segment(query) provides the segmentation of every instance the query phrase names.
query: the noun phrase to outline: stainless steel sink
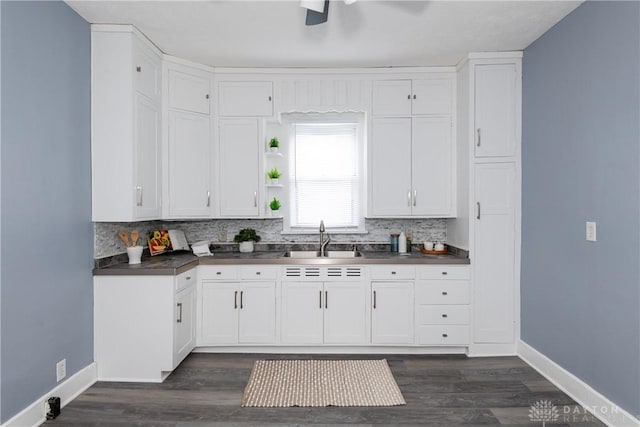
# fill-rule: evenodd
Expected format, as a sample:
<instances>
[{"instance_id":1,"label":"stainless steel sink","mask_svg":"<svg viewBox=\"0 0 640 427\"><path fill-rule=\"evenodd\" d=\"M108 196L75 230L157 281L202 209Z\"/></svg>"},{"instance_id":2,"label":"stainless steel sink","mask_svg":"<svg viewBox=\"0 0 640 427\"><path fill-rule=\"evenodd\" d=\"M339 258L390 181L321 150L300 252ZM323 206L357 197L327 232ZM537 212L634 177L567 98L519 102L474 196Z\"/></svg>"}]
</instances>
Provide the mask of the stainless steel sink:
<instances>
[{"instance_id":1,"label":"stainless steel sink","mask_svg":"<svg viewBox=\"0 0 640 427\"><path fill-rule=\"evenodd\" d=\"M284 257L303 259L321 258L319 251L288 251L284 253ZM359 251L327 251L326 258L353 258L362 256Z\"/></svg>"}]
</instances>

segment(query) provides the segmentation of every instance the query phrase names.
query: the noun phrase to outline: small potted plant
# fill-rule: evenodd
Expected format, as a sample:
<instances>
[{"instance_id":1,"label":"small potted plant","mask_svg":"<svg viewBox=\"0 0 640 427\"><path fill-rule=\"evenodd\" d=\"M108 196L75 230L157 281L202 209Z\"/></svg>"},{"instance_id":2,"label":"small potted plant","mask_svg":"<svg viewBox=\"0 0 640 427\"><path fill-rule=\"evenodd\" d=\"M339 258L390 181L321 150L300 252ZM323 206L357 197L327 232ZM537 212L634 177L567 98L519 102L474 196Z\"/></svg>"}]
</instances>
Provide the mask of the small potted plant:
<instances>
[{"instance_id":1,"label":"small potted plant","mask_svg":"<svg viewBox=\"0 0 640 427\"><path fill-rule=\"evenodd\" d=\"M277 168L274 168L267 172L268 178L269 178L272 185L276 185L279 184L279 178L283 175L279 172Z\"/></svg>"},{"instance_id":2,"label":"small potted plant","mask_svg":"<svg viewBox=\"0 0 640 427\"><path fill-rule=\"evenodd\" d=\"M279 214L279 210L281 207L281 203L275 196L272 201L269 204L269 206L271 210L272 216L278 216Z\"/></svg>"},{"instance_id":3,"label":"small potted plant","mask_svg":"<svg viewBox=\"0 0 640 427\"><path fill-rule=\"evenodd\" d=\"M249 253L254 251L254 242L259 242L262 238L258 235L257 235L255 230L251 228L247 228L245 229L241 229L238 234L234 236L234 242L239 243L239 251L243 253Z\"/></svg>"},{"instance_id":4,"label":"small potted plant","mask_svg":"<svg viewBox=\"0 0 640 427\"><path fill-rule=\"evenodd\" d=\"M279 142L278 138L274 137L269 142L269 148L271 152L278 152L279 150Z\"/></svg>"}]
</instances>

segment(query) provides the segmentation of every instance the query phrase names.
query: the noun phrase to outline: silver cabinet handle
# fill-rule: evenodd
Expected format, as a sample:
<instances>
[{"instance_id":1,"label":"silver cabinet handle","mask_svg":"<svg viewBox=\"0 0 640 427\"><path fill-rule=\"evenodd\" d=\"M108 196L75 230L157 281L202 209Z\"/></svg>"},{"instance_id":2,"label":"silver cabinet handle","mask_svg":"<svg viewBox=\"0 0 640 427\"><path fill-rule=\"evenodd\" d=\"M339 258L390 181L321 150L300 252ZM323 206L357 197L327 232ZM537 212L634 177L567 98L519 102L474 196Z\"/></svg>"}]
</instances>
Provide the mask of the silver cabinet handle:
<instances>
[{"instance_id":1,"label":"silver cabinet handle","mask_svg":"<svg viewBox=\"0 0 640 427\"><path fill-rule=\"evenodd\" d=\"M141 186L137 186L136 189L136 202L137 206L142 206L143 200L143 187Z\"/></svg>"},{"instance_id":2,"label":"silver cabinet handle","mask_svg":"<svg viewBox=\"0 0 640 427\"><path fill-rule=\"evenodd\" d=\"M413 196L413 205L415 208L417 201L417 190L414 189Z\"/></svg>"},{"instance_id":3,"label":"silver cabinet handle","mask_svg":"<svg viewBox=\"0 0 640 427\"><path fill-rule=\"evenodd\" d=\"M481 206L480 202L477 202L477 217L476 217L479 221L481 218Z\"/></svg>"},{"instance_id":4,"label":"silver cabinet handle","mask_svg":"<svg viewBox=\"0 0 640 427\"><path fill-rule=\"evenodd\" d=\"M210 207L211 196L210 191L207 191L207 202L206 206L209 207Z\"/></svg>"},{"instance_id":5,"label":"silver cabinet handle","mask_svg":"<svg viewBox=\"0 0 640 427\"><path fill-rule=\"evenodd\" d=\"M234 309L237 309L238 308L237 301L237 297L238 291L234 291Z\"/></svg>"},{"instance_id":6,"label":"silver cabinet handle","mask_svg":"<svg viewBox=\"0 0 640 427\"><path fill-rule=\"evenodd\" d=\"M448 292L444 291L442 293L443 296L447 296L448 294Z\"/></svg>"},{"instance_id":7,"label":"silver cabinet handle","mask_svg":"<svg viewBox=\"0 0 640 427\"><path fill-rule=\"evenodd\" d=\"M255 274L259 276L260 274L261 276L261 272L260 271L256 271L256 273Z\"/></svg>"},{"instance_id":8,"label":"silver cabinet handle","mask_svg":"<svg viewBox=\"0 0 640 427\"><path fill-rule=\"evenodd\" d=\"M477 128L477 147L480 147L481 145L481 129L479 128Z\"/></svg>"},{"instance_id":9,"label":"silver cabinet handle","mask_svg":"<svg viewBox=\"0 0 640 427\"><path fill-rule=\"evenodd\" d=\"M187 276L186 278L187 282L189 280L191 280L191 276Z\"/></svg>"},{"instance_id":10,"label":"silver cabinet handle","mask_svg":"<svg viewBox=\"0 0 640 427\"><path fill-rule=\"evenodd\" d=\"M328 291L325 291L325 309L329 308L328 307Z\"/></svg>"},{"instance_id":11,"label":"silver cabinet handle","mask_svg":"<svg viewBox=\"0 0 640 427\"><path fill-rule=\"evenodd\" d=\"M182 323L182 303L177 303L177 306L179 310L179 316L177 320L177 323Z\"/></svg>"},{"instance_id":12,"label":"silver cabinet handle","mask_svg":"<svg viewBox=\"0 0 640 427\"><path fill-rule=\"evenodd\" d=\"M448 336L448 334L444 333L446 334L442 334L443 339L444 338L447 338Z\"/></svg>"},{"instance_id":13,"label":"silver cabinet handle","mask_svg":"<svg viewBox=\"0 0 640 427\"><path fill-rule=\"evenodd\" d=\"M411 94L408 94L407 97L408 100L412 99L411 98Z\"/></svg>"},{"instance_id":14,"label":"silver cabinet handle","mask_svg":"<svg viewBox=\"0 0 640 427\"><path fill-rule=\"evenodd\" d=\"M243 309L243 291L240 291L240 309Z\"/></svg>"},{"instance_id":15,"label":"silver cabinet handle","mask_svg":"<svg viewBox=\"0 0 640 427\"><path fill-rule=\"evenodd\" d=\"M319 308L322 309L322 292L320 289L319 294Z\"/></svg>"},{"instance_id":16,"label":"silver cabinet handle","mask_svg":"<svg viewBox=\"0 0 640 427\"><path fill-rule=\"evenodd\" d=\"M414 93L413 98L414 100L418 98L417 97Z\"/></svg>"},{"instance_id":17,"label":"silver cabinet handle","mask_svg":"<svg viewBox=\"0 0 640 427\"><path fill-rule=\"evenodd\" d=\"M209 93L208 95L207 93L205 96L205 99L209 99L210 97Z\"/></svg>"},{"instance_id":18,"label":"silver cabinet handle","mask_svg":"<svg viewBox=\"0 0 640 427\"><path fill-rule=\"evenodd\" d=\"M449 316L446 314L442 314L442 318L446 318Z\"/></svg>"},{"instance_id":19,"label":"silver cabinet handle","mask_svg":"<svg viewBox=\"0 0 640 427\"><path fill-rule=\"evenodd\" d=\"M268 101L272 101L272 96L269 96L268 99Z\"/></svg>"},{"instance_id":20,"label":"silver cabinet handle","mask_svg":"<svg viewBox=\"0 0 640 427\"><path fill-rule=\"evenodd\" d=\"M373 291L373 308L376 309L377 303L376 291Z\"/></svg>"},{"instance_id":21,"label":"silver cabinet handle","mask_svg":"<svg viewBox=\"0 0 640 427\"><path fill-rule=\"evenodd\" d=\"M407 206L411 207L411 192L410 189L407 193Z\"/></svg>"},{"instance_id":22,"label":"silver cabinet handle","mask_svg":"<svg viewBox=\"0 0 640 427\"><path fill-rule=\"evenodd\" d=\"M257 207L257 192L254 192L254 207Z\"/></svg>"},{"instance_id":23,"label":"silver cabinet handle","mask_svg":"<svg viewBox=\"0 0 640 427\"><path fill-rule=\"evenodd\" d=\"M141 66L137 66L136 68L136 72L141 72Z\"/></svg>"},{"instance_id":24,"label":"silver cabinet handle","mask_svg":"<svg viewBox=\"0 0 640 427\"><path fill-rule=\"evenodd\" d=\"M220 276L222 273L223 272L220 271L216 272L216 275Z\"/></svg>"}]
</instances>

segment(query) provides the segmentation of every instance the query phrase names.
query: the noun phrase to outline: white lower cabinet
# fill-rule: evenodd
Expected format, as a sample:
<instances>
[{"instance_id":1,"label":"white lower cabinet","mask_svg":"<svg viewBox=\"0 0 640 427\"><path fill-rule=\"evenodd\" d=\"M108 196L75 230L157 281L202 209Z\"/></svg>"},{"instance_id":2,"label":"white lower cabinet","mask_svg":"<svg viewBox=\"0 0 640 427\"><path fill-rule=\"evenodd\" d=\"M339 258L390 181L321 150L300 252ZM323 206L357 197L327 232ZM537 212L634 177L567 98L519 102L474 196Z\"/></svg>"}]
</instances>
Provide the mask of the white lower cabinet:
<instances>
[{"instance_id":1,"label":"white lower cabinet","mask_svg":"<svg viewBox=\"0 0 640 427\"><path fill-rule=\"evenodd\" d=\"M469 282L470 272L468 266L426 266L417 268L417 278L415 292L415 303L416 345L445 345L456 346L469 344L470 303L470 287Z\"/></svg>"},{"instance_id":2,"label":"white lower cabinet","mask_svg":"<svg viewBox=\"0 0 640 427\"><path fill-rule=\"evenodd\" d=\"M366 283L358 281L348 282L294 282L282 282L282 303L281 318L282 332L281 339L283 344L363 344L368 342L366 299Z\"/></svg>"},{"instance_id":3,"label":"white lower cabinet","mask_svg":"<svg viewBox=\"0 0 640 427\"><path fill-rule=\"evenodd\" d=\"M228 268L224 269L212 270L210 274L204 273L201 280L199 345L268 344L276 344L276 285L275 280L267 280L276 276L267 268L262 269L249 266L242 266L239 273ZM242 281L227 281L225 277L242 277Z\"/></svg>"},{"instance_id":4,"label":"white lower cabinet","mask_svg":"<svg viewBox=\"0 0 640 427\"><path fill-rule=\"evenodd\" d=\"M162 382L193 349L196 343L195 305L196 299L196 270L193 269L177 276L94 276L94 355L97 367L97 380L116 381Z\"/></svg>"},{"instance_id":5,"label":"white lower cabinet","mask_svg":"<svg viewBox=\"0 0 640 427\"><path fill-rule=\"evenodd\" d=\"M381 282L375 281L371 283L372 297L372 324L371 343L376 344L414 344L414 338L413 293L414 283L407 281L397 281Z\"/></svg>"}]
</instances>

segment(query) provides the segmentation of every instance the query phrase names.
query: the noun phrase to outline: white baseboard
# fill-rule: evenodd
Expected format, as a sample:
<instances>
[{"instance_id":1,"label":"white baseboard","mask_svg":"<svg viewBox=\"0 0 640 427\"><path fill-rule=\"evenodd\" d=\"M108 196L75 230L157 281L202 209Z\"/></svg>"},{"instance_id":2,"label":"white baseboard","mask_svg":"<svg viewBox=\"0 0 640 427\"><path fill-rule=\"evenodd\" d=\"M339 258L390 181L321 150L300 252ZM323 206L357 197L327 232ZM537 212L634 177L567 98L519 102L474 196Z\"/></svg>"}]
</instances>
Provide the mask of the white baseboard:
<instances>
[{"instance_id":1,"label":"white baseboard","mask_svg":"<svg viewBox=\"0 0 640 427\"><path fill-rule=\"evenodd\" d=\"M49 397L54 396L60 397L61 401L61 407L65 406L80 394L96 382L97 374L96 363L93 362L63 382L59 384L2 425L1 427L15 427L38 426L44 423L46 415L45 403Z\"/></svg>"},{"instance_id":2,"label":"white baseboard","mask_svg":"<svg viewBox=\"0 0 640 427\"><path fill-rule=\"evenodd\" d=\"M521 358L574 400L607 425L613 427L636 427L640 426L639 420L621 408L580 379L520 339L518 346L518 354Z\"/></svg>"}]
</instances>

